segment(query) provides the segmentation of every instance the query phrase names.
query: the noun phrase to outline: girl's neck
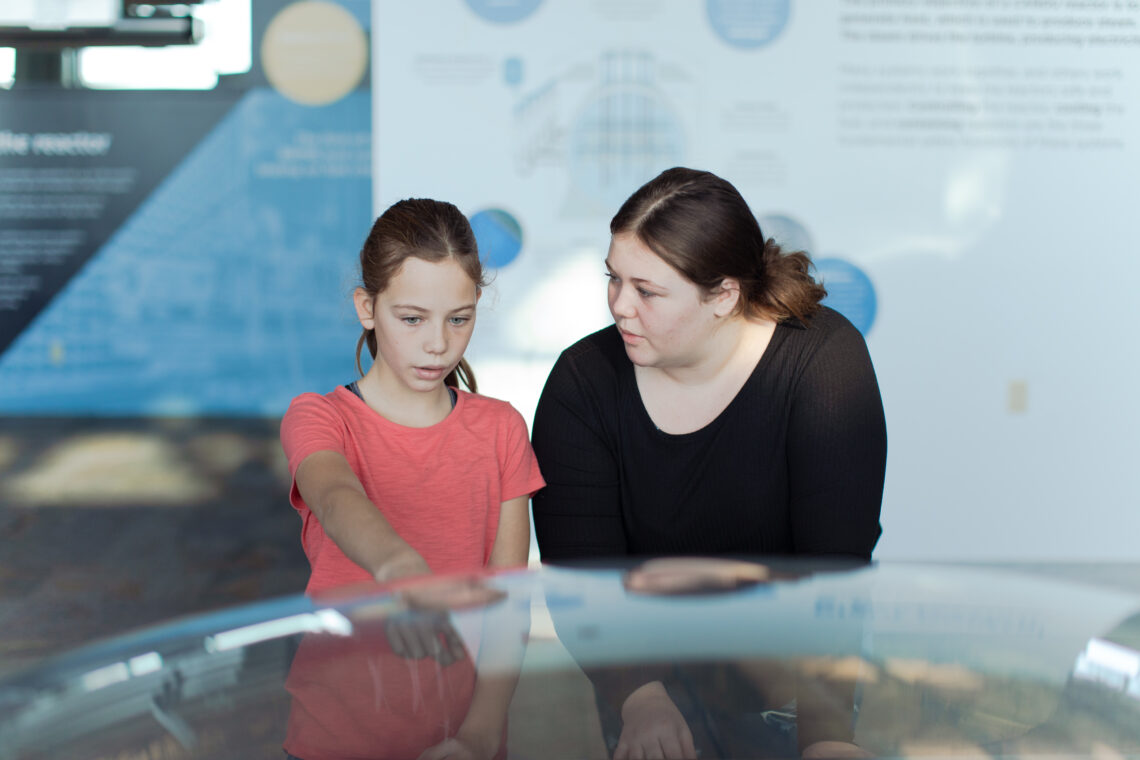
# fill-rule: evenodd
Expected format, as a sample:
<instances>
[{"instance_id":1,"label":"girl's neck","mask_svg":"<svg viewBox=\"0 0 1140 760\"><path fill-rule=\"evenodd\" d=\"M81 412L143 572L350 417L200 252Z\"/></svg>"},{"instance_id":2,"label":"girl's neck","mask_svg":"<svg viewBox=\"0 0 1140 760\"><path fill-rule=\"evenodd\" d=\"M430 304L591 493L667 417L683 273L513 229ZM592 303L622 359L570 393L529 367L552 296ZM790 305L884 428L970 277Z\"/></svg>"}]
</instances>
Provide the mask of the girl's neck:
<instances>
[{"instance_id":1,"label":"girl's neck","mask_svg":"<svg viewBox=\"0 0 1140 760\"><path fill-rule=\"evenodd\" d=\"M417 391L400 384L380 362L375 362L357 385L366 404L387 420L406 427L421 428L430 427L444 420L452 409L451 398L447 388L442 382L432 391Z\"/></svg>"}]
</instances>

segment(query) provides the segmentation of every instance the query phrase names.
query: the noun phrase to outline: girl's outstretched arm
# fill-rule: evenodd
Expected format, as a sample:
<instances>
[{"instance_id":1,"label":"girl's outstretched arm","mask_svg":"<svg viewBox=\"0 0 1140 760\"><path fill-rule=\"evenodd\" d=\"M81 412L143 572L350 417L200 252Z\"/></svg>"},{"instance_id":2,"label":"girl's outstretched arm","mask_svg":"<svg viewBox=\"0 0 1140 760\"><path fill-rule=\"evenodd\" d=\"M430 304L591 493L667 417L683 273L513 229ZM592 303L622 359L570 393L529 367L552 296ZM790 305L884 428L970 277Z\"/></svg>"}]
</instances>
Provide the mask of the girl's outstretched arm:
<instances>
[{"instance_id":1,"label":"girl's outstretched arm","mask_svg":"<svg viewBox=\"0 0 1140 760\"><path fill-rule=\"evenodd\" d=\"M297 467L295 480L298 491L327 534L348 558L369 572L375 580L381 583L404 577L431 573L424 559L395 531L381 512L368 498L360 481L342 454L324 449L309 455Z\"/></svg>"}]
</instances>

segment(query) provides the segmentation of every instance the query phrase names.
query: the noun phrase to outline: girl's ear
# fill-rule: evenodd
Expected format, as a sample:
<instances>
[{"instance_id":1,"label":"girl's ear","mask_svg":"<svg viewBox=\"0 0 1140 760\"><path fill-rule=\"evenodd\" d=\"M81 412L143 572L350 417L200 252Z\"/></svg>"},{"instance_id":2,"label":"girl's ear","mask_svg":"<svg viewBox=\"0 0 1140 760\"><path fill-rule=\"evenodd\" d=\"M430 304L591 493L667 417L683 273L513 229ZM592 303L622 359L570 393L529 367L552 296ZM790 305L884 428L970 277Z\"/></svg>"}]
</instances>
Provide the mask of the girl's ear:
<instances>
[{"instance_id":1,"label":"girl's ear","mask_svg":"<svg viewBox=\"0 0 1140 760\"><path fill-rule=\"evenodd\" d=\"M358 287L354 290L353 297L354 303L358 319L364 329L371 330L375 328L375 318L374 314L375 298L371 295L362 287Z\"/></svg>"},{"instance_id":2,"label":"girl's ear","mask_svg":"<svg viewBox=\"0 0 1140 760\"><path fill-rule=\"evenodd\" d=\"M736 278L725 277L710 296L714 306L714 314L719 317L724 317L734 313L740 298L740 283Z\"/></svg>"}]
</instances>

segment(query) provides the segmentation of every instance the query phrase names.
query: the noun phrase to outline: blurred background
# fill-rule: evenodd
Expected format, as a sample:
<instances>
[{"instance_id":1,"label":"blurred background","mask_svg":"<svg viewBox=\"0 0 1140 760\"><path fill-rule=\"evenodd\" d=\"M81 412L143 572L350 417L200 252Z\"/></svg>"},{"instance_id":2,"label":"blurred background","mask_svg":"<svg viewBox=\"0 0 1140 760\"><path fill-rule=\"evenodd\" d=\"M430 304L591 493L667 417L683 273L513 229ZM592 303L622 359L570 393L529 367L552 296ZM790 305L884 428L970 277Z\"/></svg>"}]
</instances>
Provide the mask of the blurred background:
<instances>
[{"instance_id":1,"label":"blurred background","mask_svg":"<svg viewBox=\"0 0 1140 760\"><path fill-rule=\"evenodd\" d=\"M0 661L3 669L70 645L173 616L301 590L308 575L276 430L289 399L304 391L326 392L354 377L356 255L374 216L400 197L449 199L468 213L493 276L469 355L484 393L509 400L529 421L547 372L563 347L608 322L602 273L610 218L629 193L663 169L681 164L715 171L738 186L770 237L812 253L829 300L865 333L878 374L888 419L889 456L879 560L1124 562L1140 558L1140 520L1132 466L1140 445L1136 308L1124 286L1140 278L1140 231L1129 223L1140 187L1140 7L1133 3L811 0L200 0L175 4L109 0L3 0L0 21Z\"/></svg>"}]
</instances>

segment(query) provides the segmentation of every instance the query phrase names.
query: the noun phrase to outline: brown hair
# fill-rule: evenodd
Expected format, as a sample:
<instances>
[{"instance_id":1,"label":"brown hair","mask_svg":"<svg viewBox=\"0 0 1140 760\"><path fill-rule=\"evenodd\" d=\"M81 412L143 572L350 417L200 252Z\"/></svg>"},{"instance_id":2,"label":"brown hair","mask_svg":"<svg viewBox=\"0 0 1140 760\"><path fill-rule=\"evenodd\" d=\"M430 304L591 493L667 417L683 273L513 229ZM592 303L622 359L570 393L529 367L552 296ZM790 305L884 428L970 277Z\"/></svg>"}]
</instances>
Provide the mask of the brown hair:
<instances>
[{"instance_id":1,"label":"brown hair","mask_svg":"<svg viewBox=\"0 0 1140 760\"><path fill-rule=\"evenodd\" d=\"M804 322L817 310L827 291L811 277L811 258L806 251L784 252L773 239L765 240L757 220L735 186L710 172L678 167L666 170L634 192L612 219L610 227L611 234L633 234L671 266L711 295L727 277L740 282L740 298L735 313L781 321L793 317Z\"/></svg>"},{"instance_id":2,"label":"brown hair","mask_svg":"<svg viewBox=\"0 0 1140 760\"><path fill-rule=\"evenodd\" d=\"M393 277L397 275L405 260L413 257L432 262L453 258L480 289L486 285L483 267L478 254L476 239L467 219L454 204L428 199L406 199L393 204L374 223L360 253L361 286L373 298L387 289ZM445 385L457 387L460 380L474 393L477 388L473 372L465 357L444 380ZM362 346L366 345L374 360L377 353L377 344L374 330L364 329L356 346L356 365L359 372L364 374L360 359Z\"/></svg>"}]
</instances>

